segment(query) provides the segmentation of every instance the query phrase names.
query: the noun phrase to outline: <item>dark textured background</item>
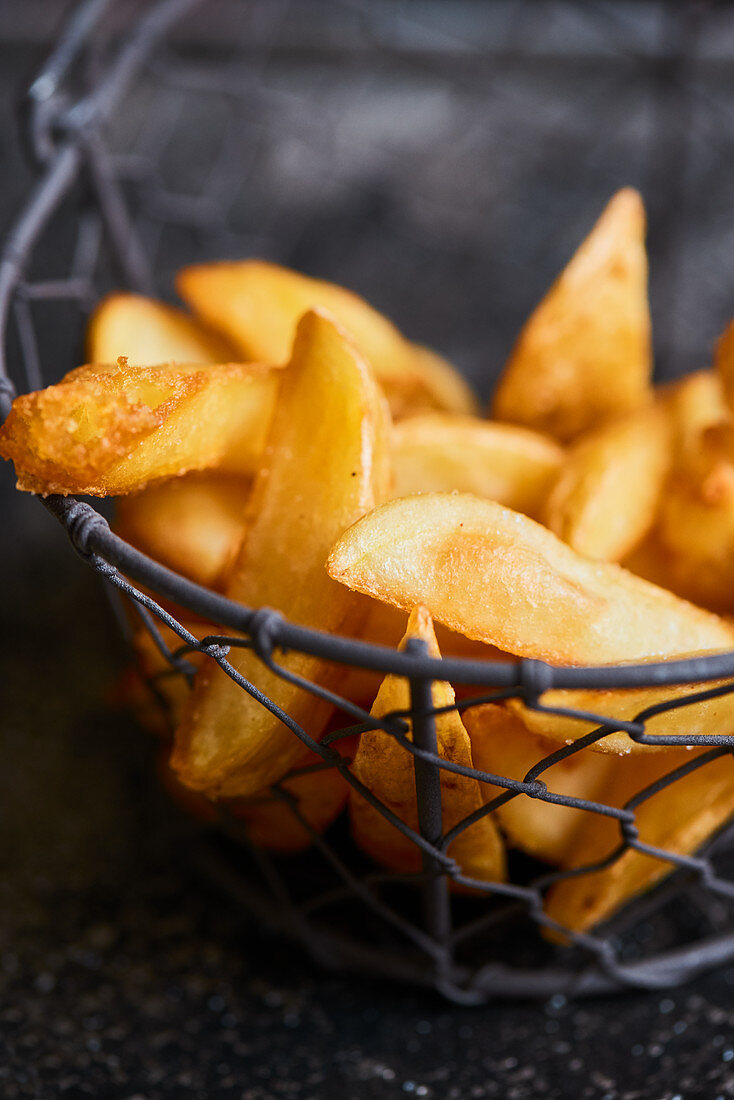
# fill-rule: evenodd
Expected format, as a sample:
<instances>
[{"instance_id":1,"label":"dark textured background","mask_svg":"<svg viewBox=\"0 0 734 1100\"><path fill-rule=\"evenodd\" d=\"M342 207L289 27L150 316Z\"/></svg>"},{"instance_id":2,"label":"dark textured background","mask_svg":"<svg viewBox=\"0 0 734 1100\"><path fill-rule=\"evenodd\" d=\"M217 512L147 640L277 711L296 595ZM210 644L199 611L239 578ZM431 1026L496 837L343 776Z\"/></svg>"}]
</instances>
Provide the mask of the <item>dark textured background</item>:
<instances>
[{"instance_id":1,"label":"dark textured background","mask_svg":"<svg viewBox=\"0 0 734 1100\"><path fill-rule=\"evenodd\" d=\"M430 996L327 975L302 959L296 949L255 930L203 878L189 858L186 834L152 779L153 746L113 700L122 657L100 588L37 502L13 493L11 470L3 468L0 534L3 585L0 681L0 1093L3 1097L196 1098L475 1097L712 1098L734 1096L734 968L679 991L578 1004L504 1005L458 1011ZM663 371L698 365L732 309L734 221L731 181L734 15L722 4L698 41L700 61L688 65L699 89L689 102L665 84L680 44L656 3L595 5L594 22L578 18L579 5L474 3L418 5L392 24L390 41L403 40L402 54L379 44L377 69L361 26L346 17L318 35L314 5L293 5L268 75L258 81L257 111L234 110L234 127L260 136L249 174L245 137L231 141L244 180L224 223L210 211L198 234L188 228L161 241L160 272L168 260L250 247L353 284L395 315L408 331L455 355L485 391L523 318L612 190L626 181L644 186L650 207L655 319L676 318L657 338ZM13 96L40 57L63 4L13 1L0 8L0 227L17 210L28 184L13 127ZM226 5L217 5L183 45L208 56L226 47ZM124 149L139 142L153 85L142 80L115 137ZM136 180L143 210L182 179L174 163L182 137L169 152L167 181ZM65 369L72 351L49 322L42 347L49 373ZM192 143L212 141L205 112L187 108L178 123ZM677 141L676 171L654 154L661 126L673 115L665 147ZM684 132L692 159L681 161L680 109L699 112ZM651 71L669 106L657 116L649 85ZM618 43L648 59L620 67ZM46 250L45 266L67 261L60 246Z\"/></svg>"}]
</instances>

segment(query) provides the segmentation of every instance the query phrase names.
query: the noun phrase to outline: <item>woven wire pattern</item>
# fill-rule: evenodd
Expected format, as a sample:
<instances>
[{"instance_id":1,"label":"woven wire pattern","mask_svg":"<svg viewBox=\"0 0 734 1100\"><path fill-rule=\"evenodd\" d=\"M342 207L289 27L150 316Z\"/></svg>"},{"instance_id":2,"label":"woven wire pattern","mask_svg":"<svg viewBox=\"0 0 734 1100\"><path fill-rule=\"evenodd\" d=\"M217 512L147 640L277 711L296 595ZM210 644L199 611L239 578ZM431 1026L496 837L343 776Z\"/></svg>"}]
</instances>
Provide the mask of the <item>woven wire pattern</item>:
<instances>
[{"instance_id":1,"label":"woven wire pattern","mask_svg":"<svg viewBox=\"0 0 734 1100\"><path fill-rule=\"evenodd\" d=\"M253 847L243 823L222 807L220 829L251 854L247 874L231 857L206 848L207 866L262 919L293 936L326 965L380 973L434 987L457 1002L474 1003L498 993L517 996L596 992L632 985L662 988L734 955L731 913L734 885L710 854L681 855L643 843L636 829L636 810L670 784L734 751L734 735L690 736L648 734L645 722L665 712L734 691L734 655L613 669L555 669L535 660L503 664L428 657L423 643L413 640L404 653L309 632L272 611L244 608L177 576L122 542L89 503L49 497L44 504L65 526L76 550L134 610L171 669L165 674L192 680L191 653L202 653L277 716L309 748L418 847L423 872L401 876L367 867L350 846L314 832L282 780L271 789L310 834L326 873L298 885L292 867ZM192 0L115 7L100 0L85 0L27 97L25 121L29 150L39 169L39 183L7 243L0 268L0 324L3 334L0 399L6 412L14 391L8 367L22 388L37 388L75 364L85 312L104 291L122 283L144 292L166 293L174 268L197 257L258 253L294 263L317 247L307 232L285 231L268 212L268 197L278 182L294 198L274 211L306 227L318 192L327 211L359 189L359 174L349 166L359 142L333 109L314 120L278 59L297 49L353 58L354 104L384 77L372 62L397 52L412 65L447 67L453 81L469 85L490 57L492 89L514 56L536 63L572 14L583 30L571 44L583 56L589 36L623 64L612 82L600 81L597 95L654 71L659 41L636 21L633 51L619 9L605 4L499 4L485 41L476 40L471 4L464 5L465 36L417 18L406 4L348 2L314 5L252 2L244 9L221 3L226 28L237 30L237 48L211 32L211 56L192 48L178 21L197 12ZM631 951L616 934L570 932L565 950L524 943L508 963L513 926L564 931L544 911L544 894L553 883L610 865L634 848L695 879L708 919L696 940ZM616 819L620 844L604 861L571 870L537 870L505 884L468 879L446 851L452 839L483 816L521 795ZM457 710L514 697L531 707L595 724L592 732L538 761L521 780L470 769L438 757L431 685L434 678L472 686L477 693L456 703ZM411 711L376 719L353 702L304 680L298 686L336 706L347 723L318 742L235 671L227 657L238 646L250 646L273 673L294 680L277 658L284 649L296 649L353 666L405 675L411 684ZM620 808L556 793L542 781L546 771L614 730L640 743L696 746L707 750L643 789ZM413 831L359 783L338 751L340 738L374 727L382 729L413 757L420 828ZM700 682L700 689L623 720L543 705L548 689L629 687ZM686 5L664 54L677 107L709 102L689 57L693 41L715 37L717 13ZM440 770L491 783L504 791L443 836ZM427 159L423 190L401 224L402 243L432 253L416 236L439 209ZM380 187L349 205L349 219L372 218L385 234L395 225L395 210L380 208ZM222 627L219 633L198 640L158 601L172 600ZM196 127L209 151L176 141L181 126L192 129L191 106L204 98L213 125ZM546 154L562 129L581 143L589 137L568 104L551 119ZM451 168L472 163L476 133L454 137ZM65 340L70 362L49 353L42 307L54 307L54 349ZM243 121L252 118L261 143L231 157ZM446 204L441 215L459 223L458 238L477 222L469 202L464 210ZM337 147L327 170L297 189L306 171L329 144ZM663 900L675 881L629 909L626 922ZM378 149L381 173L405 156L388 142ZM383 264L390 248L378 239L364 265ZM678 270L672 261L659 298L670 299ZM483 896L467 901L449 893L450 880ZM681 156L681 141L665 131L671 157ZM656 228L671 249L675 234L664 235L664 203ZM170 648L158 624L180 638L181 647ZM409 123L418 126L426 105L419 99ZM461 337L455 348L459 361L473 350ZM353 918L353 902L378 921ZM650 174L659 177L670 163L657 159ZM52 229L68 246L48 248ZM439 274L467 259L461 250ZM316 25L331 30L327 44L313 29ZM308 143L295 140L308 118ZM310 79L325 81L317 59ZM668 360L669 373L687 363ZM713 113L729 110L725 96ZM336 252L324 265L344 263ZM201 42L202 22L192 32Z\"/></svg>"}]
</instances>

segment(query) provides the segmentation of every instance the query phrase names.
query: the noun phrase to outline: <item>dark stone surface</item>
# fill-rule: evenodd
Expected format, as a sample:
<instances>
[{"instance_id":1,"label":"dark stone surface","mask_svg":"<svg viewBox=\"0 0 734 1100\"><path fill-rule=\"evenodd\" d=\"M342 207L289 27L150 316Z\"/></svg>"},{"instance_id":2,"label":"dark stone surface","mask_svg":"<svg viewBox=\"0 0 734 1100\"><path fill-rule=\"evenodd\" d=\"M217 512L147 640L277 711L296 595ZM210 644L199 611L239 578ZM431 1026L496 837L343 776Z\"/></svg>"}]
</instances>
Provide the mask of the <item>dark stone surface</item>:
<instances>
[{"instance_id":1,"label":"dark stone surface","mask_svg":"<svg viewBox=\"0 0 734 1100\"><path fill-rule=\"evenodd\" d=\"M179 821L153 779L154 744L113 701L122 655L98 582L71 552L62 533L34 500L14 494L10 470L0 471L2 602L0 663L0 1094L5 1098L95 1097L99 1100L167 1100L184 1096L246 1100L396 1097L623 1100L734 1097L734 967L668 994L632 995L583 1003L495 1004L479 1009L455 1009L433 996L320 972L294 947L258 931L190 866ZM337 203L330 195L296 241L287 220L299 211L284 204L271 230L301 260L336 275L350 262L363 289L399 302L406 328L427 317L432 335L470 363L487 339L498 356L528 306L569 250L573 232L558 229L547 249L547 226L559 217L581 224L618 181L608 168L627 138L587 168L585 207L565 190L575 168L560 148L540 150L544 188L532 186L528 159L499 161L508 191L513 192L513 171L530 190L514 194L477 240L476 223L494 204L476 150L487 149L486 132L479 125L464 145L465 171L457 177L437 163L422 192L442 200L405 214L406 193L379 142L370 185ZM9 89L29 70L38 50L13 44L0 52L1 225L28 186L12 133ZM699 240L716 240L719 269L707 276L719 296L697 319L698 347L709 341L723 315L730 261L716 232L724 216L726 179L692 223ZM451 294L437 309L428 309L417 288L400 298L422 256L426 265L440 256L454 274ZM443 117L461 154L460 134L473 113L466 94L458 96ZM402 78L401 91L431 140L429 101ZM360 220L382 227L348 255L347 243ZM580 149L596 124L564 117ZM501 286L502 295L483 308L480 290L487 280ZM723 141L707 150L710 179L727 148ZM313 149L295 147L290 167L312 164ZM517 234L519 255L503 263L501 246ZM559 98L574 102L573 81L555 85ZM314 95L334 78L314 70ZM392 234L407 223L405 247L396 249ZM344 156L355 156L356 144L346 132ZM463 278L474 288L469 302L461 298ZM512 116L506 116L503 131L512 136ZM456 331L456 310L468 335Z\"/></svg>"}]
</instances>

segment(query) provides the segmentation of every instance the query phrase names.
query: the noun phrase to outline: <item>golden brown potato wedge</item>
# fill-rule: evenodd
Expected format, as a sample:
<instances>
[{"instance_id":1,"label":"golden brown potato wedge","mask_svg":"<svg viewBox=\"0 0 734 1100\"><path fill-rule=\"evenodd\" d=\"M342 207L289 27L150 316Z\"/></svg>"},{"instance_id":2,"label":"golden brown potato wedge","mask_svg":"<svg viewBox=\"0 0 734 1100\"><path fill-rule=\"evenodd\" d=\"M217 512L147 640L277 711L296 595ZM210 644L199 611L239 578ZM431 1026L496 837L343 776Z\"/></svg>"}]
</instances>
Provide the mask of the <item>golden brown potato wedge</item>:
<instances>
[{"instance_id":1,"label":"golden brown potato wedge","mask_svg":"<svg viewBox=\"0 0 734 1100\"><path fill-rule=\"evenodd\" d=\"M647 295L647 260L644 242L645 216L641 195L628 187L613 197L588 237L528 320L517 341L494 396L491 414L498 419L525 425L546 432L564 442L610 418L642 406L651 397L650 380L652 365L651 328Z\"/></svg>"},{"instance_id":2,"label":"golden brown potato wedge","mask_svg":"<svg viewBox=\"0 0 734 1100\"><path fill-rule=\"evenodd\" d=\"M558 749L558 744L530 733L520 719L500 704L485 704L464 710L463 720L470 737L474 766L479 770L522 781L531 768ZM568 864L576 834L586 826L590 816L587 811L544 801L521 793L494 812L511 845L541 860L563 866ZM551 766L537 777L555 794L589 800L603 800L605 788L618 761L585 748ZM487 801L503 793L505 788L485 784L484 796Z\"/></svg>"},{"instance_id":3,"label":"golden brown potato wedge","mask_svg":"<svg viewBox=\"0 0 734 1100\"><path fill-rule=\"evenodd\" d=\"M578 553L605 561L619 561L641 541L653 525L664 482L672 460L672 435L668 418L662 408L651 405L643 410L608 423L583 435L572 445L545 503L543 518L547 526Z\"/></svg>"},{"instance_id":4,"label":"golden brown potato wedge","mask_svg":"<svg viewBox=\"0 0 734 1100\"><path fill-rule=\"evenodd\" d=\"M169 737L178 723L191 689L185 676L174 668L163 654L148 630L139 624L133 635L132 643L139 671L147 688L145 698L134 694L130 700L141 723L155 732L163 732L163 726ZM202 621L179 619L181 625L199 640L210 634L217 633L216 628ZM157 623L162 640L172 654L177 654L185 645L180 637L162 623ZM197 669L205 658L197 649L181 653L184 660Z\"/></svg>"},{"instance_id":5,"label":"golden brown potato wedge","mask_svg":"<svg viewBox=\"0 0 734 1100\"><path fill-rule=\"evenodd\" d=\"M125 357L131 365L152 366L163 363L228 363L236 360L237 356L230 344L218 334L208 330L197 320L182 311L151 298L131 293L118 292L105 297L93 311L87 329L87 361L94 363L116 363L119 357Z\"/></svg>"},{"instance_id":6,"label":"golden brown potato wedge","mask_svg":"<svg viewBox=\"0 0 734 1100\"><path fill-rule=\"evenodd\" d=\"M235 800L227 805L227 812L245 825L248 838L255 846L281 854L291 854L306 850L313 842L312 831L321 835L345 807L349 785L336 768L311 769L321 761L314 753L303 757L293 775L278 784L285 796L267 788L247 799ZM203 795L183 785L172 770L165 755L160 761L160 773L167 790L185 811L206 821L217 821L218 808Z\"/></svg>"},{"instance_id":7,"label":"golden brown potato wedge","mask_svg":"<svg viewBox=\"0 0 734 1100\"><path fill-rule=\"evenodd\" d=\"M722 385L725 399L730 409L734 411L734 321L731 321L717 342L714 359L714 369Z\"/></svg>"},{"instance_id":8,"label":"golden brown potato wedge","mask_svg":"<svg viewBox=\"0 0 734 1100\"><path fill-rule=\"evenodd\" d=\"M345 335L323 314L311 311L299 324L291 364L282 374L282 385L265 460L254 485L250 521L241 551L229 577L226 595L253 608L267 607L283 611L291 621L324 630L353 633L363 605L328 577L324 566L330 546L343 530L387 495L390 476L388 412L370 369ZM177 735L172 764L185 784L215 797L248 796L286 772L303 747L290 729L209 662L200 671L193 696ZM237 650L229 658L236 669L316 738L320 737L332 707L267 670L252 650ZM288 671L330 688L344 675L339 668L303 654L290 653L277 658Z\"/></svg>"},{"instance_id":9,"label":"golden brown potato wedge","mask_svg":"<svg viewBox=\"0 0 734 1100\"><path fill-rule=\"evenodd\" d=\"M724 686L729 680L717 680L694 685L666 686L608 691L584 690L546 692L542 698L543 707L570 708L600 716L598 721L579 719L528 708L518 699L509 699L507 705L522 721L529 731L561 743L568 743L604 724L614 726L615 720L625 722L635 720L638 714L666 702L688 698L696 694ZM653 715L645 721L646 733L650 735L673 736L682 738L734 733L734 695L725 694ZM595 751L613 754L633 754L667 751L667 746L641 746L634 743L624 732L616 731L605 736L592 746ZM694 658L710 655L710 651L677 655Z\"/></svg>"},{"instance_id":10,"label":"golden brown potato wedge","mask_svg":"<svg viewBox=\"0 0 734 1100\"><path fill-rule=\"evenodd\" d=\"M397 424L394 431L394 495L398 497L425 491L454 491L471 492L531 515L537 515L548 491L561 466L563 451L554 440L528 429L449 414L429 413L405 419Z\"/></svg>"},{"instance_id":11,"label":"golden brown potato wedge","mask_svg":"<svg viewBox=\"0 0 734 1100\"><path fill-rule=\"evenodd\" d=\"M687 375L673 383L658 389L658 403L664 410L670 422L672 433L672 446L675 466L686 466L697 451L702 430L727 418L728 412L720 377L715 370L701 370Z\"/></svg>"},{"instance_id":12,"label":"golden brown potato wedge","mask_svg":"<svg viewBox=\"0 0 734 1100\"><path fill-rule=\"evenodd\" d=\"M411 344L412 352L422 386L416 387L413 406L409 401L400 407L399 415L406 416L425 408L448 411L458 415L477 415L479 411L479 404L473 391L465 379L451 363L432 349L418 344Z\"/></svg>"},{"instance_id":13,"label":"golden brown potato wedge","mask_svg":"<svg viewBox=\"0 0 734 1100\"><path fill-rule=\"evenodd\" d=\"M0 430L0 456L14 461L20 489L40 493L118 495L137 491L158 480L194 470L216 468L239 475L250 474L258 467L274 405L278 372L255 364L189 365L131 367L122 359L110 366L89 365L70 372L59 384L16 398L9 416Z\"/></svg>"},{"instance_id":14,"label":"golden brown potato wedge","mask_svg":"<svg viewBox=\"0 0 734 1100\"><path fill-rule=\"evenodd\" d=\"M208 263L187 268L178 273L176 287L183 300L212 328L222 333L245 359L278 364L287 361L298 319L309 309L318 308L328 311L353 339L360 352L367 358L388 398L395 417L424 408L437 408L462 413L476 412L476 401L460 375L436 354L410 344L394 325L358 296L342 287L263 261Z\"/></svg>"},{"instance_id":15,"label":"golden brown potato wedge","mask_svg":"<svg viewBox=\"0 0 734 1100\"><path fill-rule=\"evenodd\" d=\"M610 563L593 562L576 554L546 529L522 515L467 494L424 494L389 502L357 523L340 538L329 557L329 575L355 590L405 609L420 602L449 628L518 656L545 660L555 664L587 665L660 659L700 651L722 651L734 648L734 627L717 616L692 605ZM594 727L585 722L527 711L527 721L534 733L564 741L583 735ZM639 702L637 693L601 693L588 710L628 718L630 701ZM695 705L699 724L713 723L704 732L720 732L720 719L734 708L725 698ZM629 752L634 745L625 733L615 732L595 746L605 752ZM642 707L674 693L691 694L692 687L644 689ZM542 701L551 705L580 706L581 693L547 692ZM666 723L694 722L693 707L666 718ZM661 718L651 725L661 733Z\"/></svg>"},{"instance_id":16,"label":"golden brown potato wedge","mask_svg":"<svg viewBox=\"0 0 734 1100\"><path fill-rule=\"evenodd\" d=\"M593 562L578 555L545 528L525 516L468 494L427 493L388 502L354 525L337 542L328 560L330 576L351 588L407 610L421 602L436 619L456 631L519 656L538 658L560 664L599 664L669 656L696 649L727 650L734 640L734 629L718 617L689 604L610 563Z\"/></svg>"},{"instance_id":17,"label":"golden brown potato wedge","mask_svg":"<svg viewBox=\"0 0 734 1100\"><path fill-rule=\"evenodd\" d=\"M656 529L656 538L663 554L668 579L672 588L690 599L721 612L734 612L734 423L724 422L704 429L699 434L697 443L670 479L661 503Z\"/></svg>"},{"instance_id":18,"label":"golden brown potato wedge","mask_svg":"<svg viewBox=\"0 0 734 1100\"><path fill-rule=\"evenodd\" d=\"M622 560L621 565L630 572L656 585L673 591L665 558L665 554L657 540L654 529Z\"/></svg>"},{"instance_id":19,"label":"golden brown potato wedge","mask_svg":"<svg viewBox=\"0 0 734 1100\"><path fill-rule=\"evenodd\" d=\"M240 800L233 808L234 815L245 822L250 840L257 846L284 854L302 851L314 843L310 830L322 834L345 807L350 786L337 769L332 767L312 771L304 771L282 781L281 787L293 804L267 792L251 802Z\"/></svg>"},{"instance_id":20,"label":"golden brown potato wedge","mask_svg":"<svg viewBox=\"0 0 734 1100\"><path fill-rule=\"evenodd\" d=\"M358 596L365 604L364 616L359 626L358 637L367 642L392 648L397 648L405 632L405 612L393 606L367 597ZM474 660L514 660L511 656L483 643L474 641L463 635L450 630L435 621L433 627L441 653L445 656ZM368 711L383 680L379 673L357 668L345 669L345 676L338 688L339 693ZM457 694L463 694L464 688L457 688Z\"/></svg>"},{"instance_id":21,"label":"golden brown potato wedge","mask_svg":"<svg viewBox=\"0 0 734 1100\"><path fill-rule=\"evenodd\" d=\"M710 761L642 802L636 809L636 822L641 843L683 855L692 854L729 819L734 811L734 761L728 754ZM551 918L572 931L586 931L611 917L616 910L675 869L669 861L630 849L607 868L562 881L551 888L546 899L546 911ZM677 749L668 752L616 761L601 800L620 809L633 797L654 782L692 760L692 753ZM587 813L587 824L577 835L569 866L576 868L595 863L613 852L621 842L620 827L611 820Z\"/></svg>"},{"instance_id":22,"label":"golden brown potato wedge","mask_svg":"<svg viewBox=\"0 0 734 1100\"><path fill-rule=\"evenodd\" d=\"M194 473L163 481L140 492L119 498L117 502L115 530L119 535L156 560L205 586L221 589L229 566L239 548L244 533L246 509L251 489L251 479L216 473Z\"/></svg>"},{"instance_id":23,"label":"golden brown potato wedge","mask_svg":"<svg viewBox=\"0 0 734 1100\"><path fill-rule=\"evenodd\" d=\"M407 825L418 833L419 828L413 757L389 734L381 729L363 732L351 769L361 783ZM352 831L357 843L376 861L394 870L411 872L421 868L421 852L412 840L406 837L357 791L351 790L349 800ZM466 876L481 880L498 881L505 876L504 849L494 821L488 815L460 833L449 847L448 854L456 860ZM481 786L477 781L448 771L441 771L443 828L445 833L482 806ZM469 738L457 711L449 711L436 717L436 732L439 756L468 768L473 766ZM382 718L394 711L404 711L411 706L409 684L404 678L390 675L384 679L371 710L373 717ZM400 649L412 638L420 638L428 644L430 655L440 656L430 617L423 607L412 610ZM432 686L433 705L438 708L454 705L454 694L449 684L435 681Z\"/></svg>"}]
</instances>

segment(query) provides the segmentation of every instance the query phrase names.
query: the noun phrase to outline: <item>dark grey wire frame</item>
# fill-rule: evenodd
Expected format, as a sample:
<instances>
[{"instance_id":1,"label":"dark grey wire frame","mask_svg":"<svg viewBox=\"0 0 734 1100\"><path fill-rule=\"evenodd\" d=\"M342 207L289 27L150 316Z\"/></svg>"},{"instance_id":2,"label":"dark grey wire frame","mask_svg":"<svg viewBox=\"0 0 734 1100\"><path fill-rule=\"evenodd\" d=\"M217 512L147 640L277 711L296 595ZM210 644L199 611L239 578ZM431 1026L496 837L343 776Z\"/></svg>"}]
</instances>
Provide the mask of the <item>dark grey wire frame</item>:
<instances>
[{"instance_id":1,"label":"dark grey wire frame","mask_svg":"<svg viewBox=\"0 0 734 1100\"><path fill-rule=\"evenodd\" d=\"M734 751L734 733L699 737L648 735L644 724L652 716L714 694L734 692L734 651L695 659L601 668L559 668L532 659L506 663L431 658L417 639L402 652L300 627L272 609L249 609L180 576L119 539L92 505L74 498L53 496L41 501L65 528L77 553L119 593L132 602L174 674L192 680L194 668L185 655L196 650L211 659L290 728L329 767L337 767L349 785L381 811L421 851L423 870L417 875L362 874L352 870L326 837L316 834L281 780L270 794L288 804L341 885L297 902L290 893L287 874L275 859L252 847L243 824L223 807L220 812L221 830L249 848L260 875L246 877L234 863L208 846L194 849L209 873L267 925L299 940L312 956L329 967L368 972L434 989L455 1002L474 1005L497 995L520 998L605 993L629 987L666 988L734 958L734 929L630 962L623 960L610 935L568 933L573 947L542 966L513 965L500 959L457 962L456 951L472 939L481 944L481 931L526 911L538 926L563 931L544 914L543 897L548 884L593 868L549 873L526 885L479 882L465 877L446 851L451 839L483 815L520 794L617 818L621 844L605 866L633 847L698 878L713 897L734 901L734 883L718 876L708 856L681 856L641 844L635 828L635 808L679 777ZM30 89L25 106L27 142L40 177L4 246L0 265L0 411L4 420L16 391L7 372L8 327L12 314L18 327L27 387L40 384L42 373L26 303L39 296L85 303L94 297L92 266L82 263L66 280L26 282L26 274L37 243L78 180L86 182L114 253L130 287L148 292L154 285L98 128L118 107L132 79L174 25L198 0L158 0L148 5L89 94L70 102L65 95L65 80L87 48L111 0L84 0L76 9L54 51ZM598 724L593 732L539 761L521 781L468 769L439 758L430 683L438 679L485 689L480 696L457 703L457 709L514 696L540 711L548 689L613 689L732 681L648 709L627 722L570 710L561 712ZM347 666L404 676L410 683L411 711L379 719L318 685L297 681L303 689L338 706L354 723L325 737L320 744L237 673L227 659L232 647L251 646L265 666L284 678L295 680L276 660L277 651L296 650ZM540 777L549 767L617 729L639 743L707 746L711 749L643 791L622 809L550 792ZM337 750L340 734L381 727L413 755L420 832L412 831L358 782ZM440 775L442 769L501 786L504 793L443 836ZM392 947L318 918L343 901L356 899L396 935ZM236 633L196 639L146 591L154 593ZM450 880L488 896L477 918L455 927ZM404 882L420 891L422 916L418 923L383 898L384 886ZM171 652L155 624L167 625L181 640L181 648ZM406 717L412 720L413 740L406 738Z\"/></svg>"}]
</instances>

